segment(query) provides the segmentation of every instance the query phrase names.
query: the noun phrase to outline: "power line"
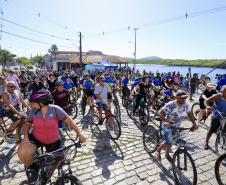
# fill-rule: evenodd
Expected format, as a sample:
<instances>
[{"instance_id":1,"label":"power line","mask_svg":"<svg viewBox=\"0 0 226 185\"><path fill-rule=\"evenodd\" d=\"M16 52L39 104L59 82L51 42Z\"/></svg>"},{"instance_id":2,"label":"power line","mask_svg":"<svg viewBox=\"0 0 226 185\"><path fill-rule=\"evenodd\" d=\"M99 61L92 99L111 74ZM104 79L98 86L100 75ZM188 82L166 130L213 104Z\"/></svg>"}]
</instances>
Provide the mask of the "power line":
<instances>
[{"instance_id":1,"label":"power line","mask_svg":"<svg viewBox=\"0 0 226 185\"><path fill-rule=\"evenodd\" d=\"M33 39L26 37L16 34L12 33L2 30L2 34L3 33L13 36L27 40L35 42L42 44L48 45L52 45L54 43L50 43L46 42ZM58 46L66 48L73 48L71 47L59 45Z\"/></svg>"},{"instance_id":2,"label":"power line","mask_svg":"<svg viewBox=\"0 0 226 185\"><path fill-rule=\"evenodd\" d=\"M64 40L68 40L68 39L73 41L73 39L67 38L62 37L51 34L37 30L26 26L24 26L13 21L5 19L5 18L0 17L0 19L4 21L15 25L31 31L41 34L47 36L52 37L50 38L55 38Z\"/></svg>"}]
</instances>

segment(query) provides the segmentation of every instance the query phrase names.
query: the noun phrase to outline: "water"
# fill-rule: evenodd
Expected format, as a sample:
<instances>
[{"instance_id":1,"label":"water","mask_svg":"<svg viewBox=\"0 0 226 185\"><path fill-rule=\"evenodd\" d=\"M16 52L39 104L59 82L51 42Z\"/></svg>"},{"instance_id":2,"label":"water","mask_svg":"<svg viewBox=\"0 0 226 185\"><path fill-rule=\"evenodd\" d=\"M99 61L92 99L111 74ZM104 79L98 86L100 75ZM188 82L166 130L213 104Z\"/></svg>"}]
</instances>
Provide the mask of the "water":
<instances>
[{"instance_id":1,"label":"water","mask_svg":"<svg viewBox=\"0 0 226 185\"><path fill-rule=\"evenodd\" d=\"M188 72L188 66L167 66L163 65L147 64L136 64L135 67L135 69L141 71L139 72L143 72L144 69L147 72L151 71L153 72L157 72L157 71L161 73L162 72L169 72L178 71L181 73L179 74L186 75ZM192 74L195 73L199 74L199 76L202 74L206 74L210 72L213 68L209 67L191 67L191 72ZM211 79L212 82L216 82L217 81L215 78L217 73L218 74L224 74L226 73L226 69L216 69L209 74L208 75ZM133 67L133 64L129 64L129 67Z\"/></svg>"}]
</instances>

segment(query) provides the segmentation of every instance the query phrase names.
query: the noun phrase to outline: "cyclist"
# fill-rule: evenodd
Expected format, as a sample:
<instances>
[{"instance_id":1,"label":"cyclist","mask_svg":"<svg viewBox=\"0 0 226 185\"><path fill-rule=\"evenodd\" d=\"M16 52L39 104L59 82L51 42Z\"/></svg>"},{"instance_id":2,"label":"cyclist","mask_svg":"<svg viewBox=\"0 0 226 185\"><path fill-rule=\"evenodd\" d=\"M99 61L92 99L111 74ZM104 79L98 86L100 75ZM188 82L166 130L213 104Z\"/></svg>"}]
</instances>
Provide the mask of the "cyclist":
<instances>
[{"instance_id":1,"label":"cyclist","mask_svg":"<svg viewBox=\"0 0 226 185\"><path fill-rule=\"evenodd\" d=\"M35 92L43 89L46 89L45 85L40 81L38 76L34 75L33 78L33 83L29 86L28 90L31 92Z\"/></svg>"},{"instance_id":2,"label":"cyclist","mask_svg":"<svg viewBox=\"0 0 226 185\"><path fill-rule=\"evenodd\" d=\"M130 91L128 87L129 79L127 74L123 76L122 79L121 83L122 89L122 93L123 97L128 96L130 93Z\"/></svg>"},{"instance_id":3,"label":"cyclist","mask_svg":"<svg viewBox=\"0 0 226 185\"><path fill-rule=\"evenodd\" d=\"M210 105L212 104L210 103L214 103L218 111L224 113L222 114L226 114L226 85L224 85L221 90L221 93L219 93L207 99L205 102L207 106L207 109L211 109ZM207 134L205 144L204 149L209 149L209 141L213 133L216 133L220 125L220 116L217 111L214 110L212 113L211 123L210 128Z\"/></svg>"},{"instance_id":4,"label":"cyclist","mask_svg":"<svg viewBox=\"0 0 226 185\"><path fill-rule=\"evenodd\" d=\"M219 92L221 88L225 85L226 85L226 74L224 74L221 79L217 82L217 89Z\"/></svg>"},{"instance_id":5,"label":"cyclist","mask_svg":"<svg viewBox=\"0 0 226 185\"><path fill-rule=\"evenodd\" d=\"M21 93L23 93L23 96L27 90L29 82L27 74L26 75L25 71L21 71L20 80Z\"/></svg>"},{"instance_id":6,"label":"cyclist","mask_svg":"<svg viewBox=\"0 0 226 185\"><path fill-rule=\"evenodd\" d=\"M54 104L57 105L62 108L66 107L69 103L70 93L65 89L64 88L64 83L60 81L56 82L56 89L52 92L52 96L54 101Z\"/></svg>"},{"instance_id":7,"label":"cyclist","mask_svg":"<svg viewBox=\"0 0 226 185\"><path fill-rule=\"evenodd\" d=\"M55 77L53 73L50 73L49 75L49 79L47 81L48 86L48 90L51 92L53 92L55 89L56 80Z\"/></svg>"},{"instance_id":8,"label":"cyclist","mask_svg":"<svg viewBox=\"0 0 226 185\"><path fill-rule=\"evenodd\" d=\"M20 81L18 77L13 70L10 70L9 72L9 76L5 79L8 81L13 81L15 84L17 89L19 89L19 87Z\"/></svg>"},{"instance_id":9,"label":"cyclist","mask_svg":"<svg viewBox=\"0 0 226 185\"><path fill-rule=\"evenodd\" d=\"M58 121L63 120L67 124L75 131L78 136L81 143L84 143L86 139L81 133L75 122L71 119L63 109L56 105L52 105L52 97L48 91L44 90L40 90L32 94L30 98L30 102L32 103L32 110L29 115L25 124L24 125L24 137L22 142L18 149L18 156L21 162L27 166L30 166L33 162L33 157L37 148L42 147L42 146L46 148L46 152L50 152L59 149L61 146L61 141L58 126Z\"/></svg>"},{"instance_id":10,"label":"cyclist","mask_svg":"<svg viewBox=\"0 0 226 185\"><path fill-rule=\"evenodd\" d=\"M190 87L189 91L190 89L189 96L189 100L192 101L193 100L192 97L195 93L199 83L199 81L197 73L194 73L192 78L190 79L189 84L189 89Z\"/></svg>"},{"instance_id":11,"label":"cyclist","mask_svg":"<svg viewBox=\"0 0 226 185\"><path fill-rule=\"evenodd\" d=\"M91 79L89 75L87 75L87 76L83 82L84 93L85 93L88 99L88 103L90 107L91 106L94 104L93 97L94 85L94 81L92 80Z\"/></svg>"},{"instance_id":12,"label":"cyclist","mask_svg":"<svg viewBox=\"0 0 226 185\"><path fill-rule=\"evenodd\" d=\"M21 103L29 109L31 109L30 108L26 102L23 99L20 94L16 89L16 84L12 81L8 81L6 84L6 91L2 93L3 103L6 107L8 110L5 116L12 120L12 124L10 126L7 130L7 137L8 135L9 137L16 128L16 143L18 143L21 141L20 130L22 125L18 125L21 123L21 119L25 117L23 113L20 105Z\"/></svg>"},{"instance_id":13,"label":"cyclist","mask_svg":"<svg viewBox=\"0 0 226 185\"><path fill-rule=\"evenodd\" d=\"M186 104L186 98L189 96L183 91L179 90L176 94L176 100L172 101L171 101L159 110L158 114L160 118L163 123L162 125L163 135L163 143L161 143L155 154L158 159L161 160L161 150L165 148L165 156L169 161L173 161L172 160L169 154L170 151L173 143L173 128L171 127L179 127L182 121L186 119L187 115L193 124L195 129L199 129L195 121L194 117L190 111L188 104Z\"/></svg>"},{"instance_id":14,"label":"cyclist","mask_svg":"<svg viewBox=\"0 0 226 185\"><path fill-rule=\"evenodd\" d=\"M217 94L216 89L215 91L215 87L212 83L208 83L206 87L206 88L202 94L199 98L200 111L198 115L197 122L200 123L200 121L202 118L205 111L205 107L204 102L206 100L215 94Z\"/></svg>"},{"instance_id":15,"label":"cyclist","mask_svg":"<svg viewBox=\"0 0 226 185\"><path fill-rule=\"evenodd\" d=\"M99 124L101 125L103 123L102 112L104 109L105 113L109 110L108 96L109 92L111 95L112 91L110 87L105 81L105 77L103 76L102 75L99 79L99 83L95 85L94 93L96 98L96 103L98 108L99 116Z\"/></svg>"},{"instance_id":16,"label":"cyclist","mask_svg":"<svg viewBox=\"0 0 226 185\"><path fill-rule=\"evenodd\" d=\"M149 80L148 76L144 76L142 79L142 81L135 87L134 91L136 95L136 103L133 109L133 116L135 116L135 112L140 105L140 103L143 97L145 102L146 100L146 96L148 92L148 90L150 87Z\"/></svg>"},{"instance_id":17,"label":"cyclist","mask_svg":"<svg viewBox=\"0 0 226 185\"><path fill-rule=\"evenodd\" d=\"M75 90L75 86L73 82L70 78L69 76L64 77L66 78L66 81L64 81L64 88L70 92L74 91Z\"/></svg>"}]
</instances>

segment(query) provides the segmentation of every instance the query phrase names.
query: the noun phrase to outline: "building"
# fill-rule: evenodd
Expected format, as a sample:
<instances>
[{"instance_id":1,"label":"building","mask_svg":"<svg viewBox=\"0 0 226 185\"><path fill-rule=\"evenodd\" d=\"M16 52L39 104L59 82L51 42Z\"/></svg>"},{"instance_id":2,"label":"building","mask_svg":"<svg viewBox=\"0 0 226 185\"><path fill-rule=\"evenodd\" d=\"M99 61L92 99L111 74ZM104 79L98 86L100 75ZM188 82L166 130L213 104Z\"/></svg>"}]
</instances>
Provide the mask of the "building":
<instances>
[{"instance_id":1,"label":"building","mask_svg":"<svg viewBox=\"0 0 226 185\"><path fill-rule=\"evenodd\" d=\"M52 56L48 54L44 56L45 64L48 69L59 70L64 70L70 68L76 68L80 67L80 59L79 52L65 51L57 51L53 53ZM128 64L128 62L124 59L122 57L111 55L106 55L104 54L100 51L96 51L90 50L92 51L84 52L82 54L82 65L97 63L101 63L102 61L107 60L115 64L120 64L118 65L124 64Z\"/></svg>"}]
</instances>

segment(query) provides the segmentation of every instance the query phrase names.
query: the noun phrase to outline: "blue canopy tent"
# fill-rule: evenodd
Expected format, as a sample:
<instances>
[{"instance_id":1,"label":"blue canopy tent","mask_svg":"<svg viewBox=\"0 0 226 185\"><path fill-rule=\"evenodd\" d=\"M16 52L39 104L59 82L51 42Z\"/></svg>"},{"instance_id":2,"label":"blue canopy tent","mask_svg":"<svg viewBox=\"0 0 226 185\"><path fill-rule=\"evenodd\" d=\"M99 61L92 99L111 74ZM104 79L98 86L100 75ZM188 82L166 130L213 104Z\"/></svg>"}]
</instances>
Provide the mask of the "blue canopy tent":
<instances>
[{"instance_id":1,"label":"blue canopy tent","mask_svg":"<svg viewBox=\"0 0 226 185\"><path fill-rule=\"evenodd\" d=\"M114 64L107 60L105 60L101 62L101 66L102 64L104 66L106 71L117 70L118 68L117 64Z\"/></svg>"},{"instance_id":2,"label":"blue canopy tent","mask_svg":"<svg viewBox=\"0 0 226 185\"><path fill-rule=\"evenodd\" d=\"M105 70L105 66L101 64L89 64L85 66L85 70L88 71L104 71Z\"/></svg>"}]
</instances>

